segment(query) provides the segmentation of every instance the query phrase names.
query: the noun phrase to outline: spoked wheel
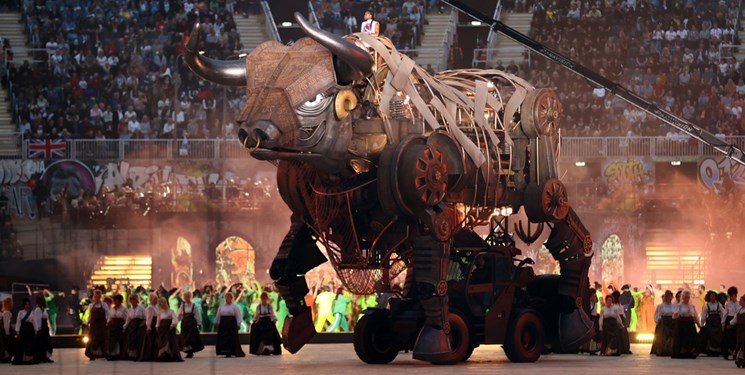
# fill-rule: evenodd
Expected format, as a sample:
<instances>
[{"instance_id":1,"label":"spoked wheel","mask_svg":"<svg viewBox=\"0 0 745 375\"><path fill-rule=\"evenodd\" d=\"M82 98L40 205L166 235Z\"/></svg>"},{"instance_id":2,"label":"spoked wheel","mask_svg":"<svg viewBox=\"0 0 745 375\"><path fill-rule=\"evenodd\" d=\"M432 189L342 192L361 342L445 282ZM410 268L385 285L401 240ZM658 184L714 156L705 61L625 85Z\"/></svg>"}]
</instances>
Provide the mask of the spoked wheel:
<instances>
[{"instance_id":1,"label":"spoked wheel","mask_svg":"<svg viewBox=\"0 0 745 375\"><path fill-rule=\"evenodd\" d=\"M504 346L504 350L507 357L513 362L536 362L540 356L543 349L543 337L544 337L542 320L537 313L531 310L518 310L513 312L513 316L510 322L505 339Z\"/></svg>"},{"instance_id":2,"label":"spoked wheel","mask_svg":"<svg viewBox=\"0 0 745 375\"><path fill-rule=\"evenodd\" d=\"M394 342L390 318L383 314L373 314L364 316L358 321L354 331L354 348L357 355L363 362L370 364L385 364L389 363L395 359L399 351Z\"/></svg>"},{"instance_id":3,"label":"spoked wheel","mask_svg":"<svg viewBox=\"0 0 745 375\"><path fill-rule=\"evenodd\" d=\"M468 326L463 318L459 315L454 313L449 313L450 331L450 343L452 351L450 356L446 360L438 361L432 361L433 364L442 365L451 365L466 361L472 353L474 348L471 343Z\"/></svg>"}]
</instances>

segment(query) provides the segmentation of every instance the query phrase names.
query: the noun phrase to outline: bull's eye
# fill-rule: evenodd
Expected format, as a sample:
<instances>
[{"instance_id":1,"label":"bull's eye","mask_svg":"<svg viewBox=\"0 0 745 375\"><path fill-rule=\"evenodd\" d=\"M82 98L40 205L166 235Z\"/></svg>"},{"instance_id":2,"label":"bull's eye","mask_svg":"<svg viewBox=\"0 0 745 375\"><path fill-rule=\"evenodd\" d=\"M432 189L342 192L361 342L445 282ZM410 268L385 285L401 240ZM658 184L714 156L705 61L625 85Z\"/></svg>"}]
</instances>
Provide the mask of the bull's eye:
<instances>
[{"instance_id":1,"label":"bull's eye","mask_svg":"<svg viewBox=\"0 0 745 375\"><path fill-rule=\"evenodd\" d=\"M325 93L320 93L313 99L305 102L297 108L297 113L301 116L310 117L317 116L323 112L333 100L333 96Z\"/></svg>"}]
</instances>

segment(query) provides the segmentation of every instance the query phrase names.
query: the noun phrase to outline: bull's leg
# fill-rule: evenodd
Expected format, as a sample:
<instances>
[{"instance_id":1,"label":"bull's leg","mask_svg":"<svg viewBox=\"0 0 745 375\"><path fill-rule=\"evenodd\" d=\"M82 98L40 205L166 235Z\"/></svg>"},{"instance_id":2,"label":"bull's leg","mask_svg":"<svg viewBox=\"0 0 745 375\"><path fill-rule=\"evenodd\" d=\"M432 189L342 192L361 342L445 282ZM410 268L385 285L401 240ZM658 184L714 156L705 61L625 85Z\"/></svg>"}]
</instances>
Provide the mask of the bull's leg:
<instances>
[{"instance_id":1,"label":"bull's leg","mask_svg":"<svg viewBox=\"0 0 745 375\"><path fill-rule=\"evenodd\" d=\"M447 274L451 242L440 242L428 235L414 239L414 272L421 304L425 315L425 321L416 341L413 352L413 358L433 362L444 362L448 360L452 352L449 337L450 330L446 274Z\"/></svg>"},{"instance_id":2,"label":"bull's leg","mask_svg":"<svg viewBox=\"0 0 745 375\"><path fill-rule=\"evenodd\" d=\"M270 275L275 282L277 289L285 301L290 314L286 319L283 328L283 344L288 351L295 353L316 334L312 321L311 308L305 304L305 297L309 291L304 274L327 260L317 247L315 241L311 238L311 229L297 217L293 215L290 229L283 241L270 269Z\"/></svg>"},{"instance_id":3,"label":"bull's leg","mask_svg":"<svg viewBox=\"0 0 745 375\"><path fill-rule=\"evenodd\" d=\"M557 294L561 297L559 307L560 327L559 338L562 349L567 350L580 346L590 338L593 332L593 325L587 316L589 305L589 292L588 271L590 267L591 260L592 242L588 232L574 211L571 207L566 217L555 225L550 236L545 245L552 255L560 264L560 272L559 283L556 287Z\"/></svg>"}]
</instances>

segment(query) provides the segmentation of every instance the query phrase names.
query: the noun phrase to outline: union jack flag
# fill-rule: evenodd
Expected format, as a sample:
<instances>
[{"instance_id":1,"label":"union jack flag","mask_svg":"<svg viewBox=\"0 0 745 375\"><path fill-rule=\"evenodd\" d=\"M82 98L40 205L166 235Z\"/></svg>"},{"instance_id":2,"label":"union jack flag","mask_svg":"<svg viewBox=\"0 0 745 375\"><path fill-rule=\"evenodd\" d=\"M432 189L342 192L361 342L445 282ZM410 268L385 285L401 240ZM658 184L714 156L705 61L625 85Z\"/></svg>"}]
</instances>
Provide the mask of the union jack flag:
<instances>
[{"instance_id":1,"label":"union jack flag","mask_svg":"<svg viewBox=\"0 0 745 375\"><path fill-rule=\"evenodd\" d=\"M66 157L66 141L59 139L55 140L47 139L31 139L28 144L28 158L43 158L45 159L62 158Z\"/></svg>"}]
</instances>

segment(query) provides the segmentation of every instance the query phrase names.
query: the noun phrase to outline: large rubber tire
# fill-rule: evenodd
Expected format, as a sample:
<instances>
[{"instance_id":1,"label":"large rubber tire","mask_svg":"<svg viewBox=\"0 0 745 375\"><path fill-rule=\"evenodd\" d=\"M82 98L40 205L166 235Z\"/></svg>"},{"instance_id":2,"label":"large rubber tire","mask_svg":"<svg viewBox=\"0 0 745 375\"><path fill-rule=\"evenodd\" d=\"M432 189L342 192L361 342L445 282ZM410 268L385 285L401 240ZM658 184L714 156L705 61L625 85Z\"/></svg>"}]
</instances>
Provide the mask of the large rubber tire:
<instances>
[{"instance_id":1,"label":"large rubber tire","mask_svg":"<svg viewBox=\"0 0 745 375\"><path fill-rule=\"evenodd\" d=\"M452 351L451 354L447 360L439 361L432 361L433 364L440 365L452 365L466 361L471 354L473 350L468 326L464 319L459 315L451 312L449 315L450 329L450 343Z\"/></svg>"},{"instance_id":2,"label":"large rubber tire","mask_svg":"<svg viewBox=\"0 0 745 375\"><path fill-rule=\"evenodd\" d=\"M373 314L363 316L357 323L354 330L353 341L356 354L363 362L370 364L385 364L389 363L395 359L399 351L394 342L391 330L391 322L389 318L382 314Z\"/></svg>"},{"instance_id":3,"label":"large rubber tire","mask_svg":"<svg viewBox=\"0 0 745 375\"><path fill-rule=\"evenodd\" d=\"M543 350L543 343L544 333L542 320L536 312L531 310L517 310L514 311L507 330L503 347L506 355L511 362L534 362L538 360Z\"/></svg>"}]
</instances>

